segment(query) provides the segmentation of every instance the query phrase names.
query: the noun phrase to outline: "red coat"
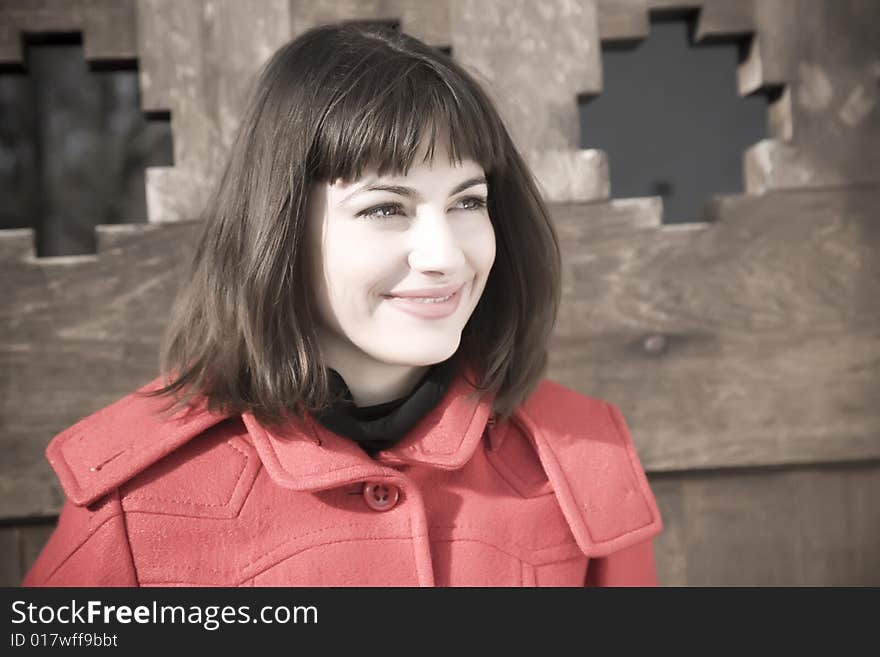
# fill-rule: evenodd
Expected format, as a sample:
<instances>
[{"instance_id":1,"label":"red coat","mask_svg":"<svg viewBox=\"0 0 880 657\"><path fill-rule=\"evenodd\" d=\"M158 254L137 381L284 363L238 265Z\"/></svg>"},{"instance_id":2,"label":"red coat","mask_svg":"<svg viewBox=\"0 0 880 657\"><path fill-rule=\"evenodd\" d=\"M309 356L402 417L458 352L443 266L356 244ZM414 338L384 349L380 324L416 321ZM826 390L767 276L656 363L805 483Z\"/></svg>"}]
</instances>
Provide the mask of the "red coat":
<instances>
[{"instance_id":1,"label":"red coat","mask_svg":"<svg viewBox=\"0 0 880 657\"><path fill-rule=\"evenodd\" d=\"M575 392L546 379L508 422L494 424L489 399L469 396L472 388L458 375L439 404L393 448L371 458L350 440L336 435L310 419L292 420L281 436L267 431L249 414L224 418L202 410L165 421L152 413L167 400L130 395L94 413L55 437L45 452L67 495L58 525L24 580L24 585L122 586L195 585L250 586L523 586L656 585L652 538L662 530L659 512L621 414L614 405Z\"/></svg>"}]
</instances>

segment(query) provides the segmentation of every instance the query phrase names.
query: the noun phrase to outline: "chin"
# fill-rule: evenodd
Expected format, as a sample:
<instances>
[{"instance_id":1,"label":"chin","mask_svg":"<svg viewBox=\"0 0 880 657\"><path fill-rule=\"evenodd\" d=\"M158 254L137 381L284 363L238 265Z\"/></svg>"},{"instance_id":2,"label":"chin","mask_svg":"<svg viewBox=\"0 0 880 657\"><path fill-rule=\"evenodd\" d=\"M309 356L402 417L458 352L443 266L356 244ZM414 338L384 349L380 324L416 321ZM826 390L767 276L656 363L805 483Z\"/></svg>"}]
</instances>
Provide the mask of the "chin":
<instances>
[{"instance_id":1,"label":"chin","mask_svg":"<svg viewBox=\"0 0 880 657\"><path fill-rule=\"evenodd\" d=\"M395 348L393 354L388 354L389 358L382 358L385 362L416 367L429 366L445 361L457 351L461 339L458 339L447 344L439 345L435 341L421 349L416 345L411 345L404 349Z\"/></svg>"}]
</instances>

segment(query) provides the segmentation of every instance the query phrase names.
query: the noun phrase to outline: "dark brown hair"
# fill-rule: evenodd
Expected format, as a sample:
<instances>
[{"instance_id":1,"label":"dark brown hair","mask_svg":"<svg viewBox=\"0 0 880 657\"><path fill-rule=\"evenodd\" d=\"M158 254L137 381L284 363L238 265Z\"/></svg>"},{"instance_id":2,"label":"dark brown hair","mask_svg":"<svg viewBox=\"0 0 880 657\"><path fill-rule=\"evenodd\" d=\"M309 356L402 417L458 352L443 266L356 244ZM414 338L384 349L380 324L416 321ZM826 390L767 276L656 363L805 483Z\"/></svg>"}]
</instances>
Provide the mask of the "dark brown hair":
<instances>
[{"instance_id":1,"label":"dark brown hair","mask_svg":"<svg viewBox=\"0 0 880 657\"><path fill-rule=\"evenodd\" d=\"M317 314L304 246L308 191L313 183L357 180L368 167L405 176L425 135L430 137L427 159L431 158L438 133L448 137L451 161L469 158L483 166L489 186L488 209L496 236L496 258L480 300L463 331L459 352L480 379L472 385L495 393L494 409L503 421L535 388L546 370L548 341L557 315L560 293L560 255L557 236L534 180L486 92L470 74L442 52L392 28L358 22L317 26L280 48L265 65L248 104L218 187L208 204L188 278L175 301L162 346L160 365L166 385L150 394L175 396L175 406L189 405L196 395L203 396L210 409L229 414L251 411L260 422L275 425L288 413L325 408L331 397L317 337Z\"/></svg>"}]
</instances>

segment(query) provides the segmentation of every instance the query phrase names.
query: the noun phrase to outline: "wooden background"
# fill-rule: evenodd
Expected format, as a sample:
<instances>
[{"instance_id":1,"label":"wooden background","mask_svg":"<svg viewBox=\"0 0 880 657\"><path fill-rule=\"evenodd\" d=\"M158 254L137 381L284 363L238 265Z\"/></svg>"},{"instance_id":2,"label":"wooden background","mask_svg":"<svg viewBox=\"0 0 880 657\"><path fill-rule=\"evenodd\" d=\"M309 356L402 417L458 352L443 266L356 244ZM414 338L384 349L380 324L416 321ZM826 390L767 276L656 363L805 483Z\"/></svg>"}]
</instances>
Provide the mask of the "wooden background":
<instances>
[{"instance_id":1,"label":"wooden background","mask_svg":"<svg viewBox=\"0 0 880 657\"><path fill-rule=\"evenodd\" d=\"M667 526L657 541L658 575L666 585L880 585L880 117L880 4L872 0L577 0L316 1L150 0L0 0L0 64L21 63L23 34L82 31L85 55L92 63L137 59L143 110L171 113L175 165L146 170L147 223L98 227L96 255L37 258L31 229L0 230L0 451L0 584L16 585L52 529L63 496L42 454L46 443L59 431L155 376L159 336L192 242L196 218L232 137L253 74L277 46L319 22L355 19L397 21L402 30L448 50L492 92L551 203L564 248L564 301L547 375L575 389L616 402L627 418ZM712 198L701 223L663 225L661 198L609 199L609 170L604 152L579 149L577 97L602 92L601 42L646 38L650 9L697 9L696 39L742 39L747 46L737 74L740 94L769 93L768 137L743 153L745 194Z\"/></svg>"}]
</instances>

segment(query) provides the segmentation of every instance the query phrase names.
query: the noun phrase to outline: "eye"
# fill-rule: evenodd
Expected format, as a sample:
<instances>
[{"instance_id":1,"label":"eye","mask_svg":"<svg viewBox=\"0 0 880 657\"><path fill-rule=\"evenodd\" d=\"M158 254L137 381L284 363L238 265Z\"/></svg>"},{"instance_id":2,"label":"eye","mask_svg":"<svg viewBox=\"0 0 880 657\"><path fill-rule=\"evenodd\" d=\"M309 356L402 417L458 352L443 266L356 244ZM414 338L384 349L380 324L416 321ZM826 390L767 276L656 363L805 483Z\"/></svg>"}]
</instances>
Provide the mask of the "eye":
<instances>
[{"instance_id":1,"label":"eye","mask_svg":"<svg viewBox=\"0 0 880 657\"><path fill-rule=\"evenodd\" d=\"M391 203L371 207L357 213L356 216L371 219L377 219L390 218L403 211L403 206L398 203ZM463 209L467 211L480 211L487 206L487 199L482 197L473 196L460 199L457 204L466 204Z\"/></svg>"},{"instance_id":2,"label":"eye","mask_svg":"<svg viewBox=\"0 0 880 657\"><path fill-rule=\"evenodd\" d=\"M375 218L379 219L392 216L394 214L386 214L385 211L399 211L403 208L400 204L394 203L392 204L385 204L368 208L357 213L356 216L370 219Z\"/></svg>"},{"instance_id":3,"label":"eye","mask_svg":"<svg viewBox=\"0 0 880 657\"><path fill-rule=\"evenodd\" d=\"M481 210L486 207L487 203L487 199L482 197L471 196L459 200L459 203L466 203L471 204L464 209L468 210L477 211Z\"/></svg>"}]
</instances>

